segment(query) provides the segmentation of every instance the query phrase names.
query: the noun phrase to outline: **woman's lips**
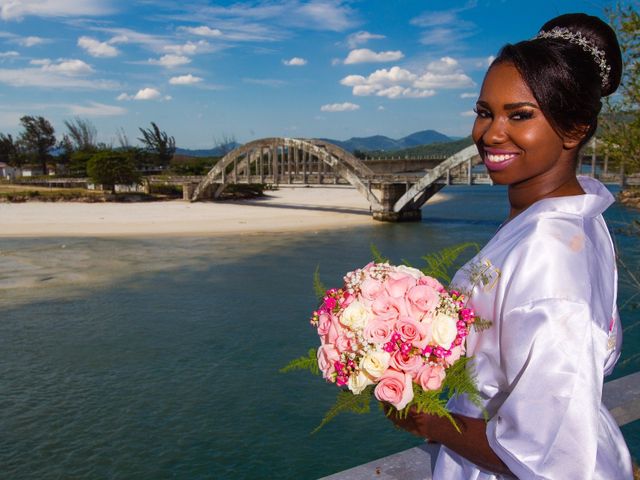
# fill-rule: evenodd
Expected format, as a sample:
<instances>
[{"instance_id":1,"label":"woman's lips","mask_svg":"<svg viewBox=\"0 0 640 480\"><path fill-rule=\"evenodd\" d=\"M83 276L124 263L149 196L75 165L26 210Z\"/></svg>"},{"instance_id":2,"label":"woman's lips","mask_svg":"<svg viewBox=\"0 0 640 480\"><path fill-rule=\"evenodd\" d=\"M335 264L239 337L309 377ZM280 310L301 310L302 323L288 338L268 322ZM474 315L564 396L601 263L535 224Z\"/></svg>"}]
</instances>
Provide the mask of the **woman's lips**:
<instances>
[{"instance_id":1,"label":"woman's lips","mask_svg":"<svg viewBox=\"0 0 640 480\"><path fill-rule=\"evenodd\" d=\"M499 171L509 166L519 155L519 153L496 149L488 148L484 148L484 153L483 160L488 170L493 171Z\"/></svg>"}]
</instances>

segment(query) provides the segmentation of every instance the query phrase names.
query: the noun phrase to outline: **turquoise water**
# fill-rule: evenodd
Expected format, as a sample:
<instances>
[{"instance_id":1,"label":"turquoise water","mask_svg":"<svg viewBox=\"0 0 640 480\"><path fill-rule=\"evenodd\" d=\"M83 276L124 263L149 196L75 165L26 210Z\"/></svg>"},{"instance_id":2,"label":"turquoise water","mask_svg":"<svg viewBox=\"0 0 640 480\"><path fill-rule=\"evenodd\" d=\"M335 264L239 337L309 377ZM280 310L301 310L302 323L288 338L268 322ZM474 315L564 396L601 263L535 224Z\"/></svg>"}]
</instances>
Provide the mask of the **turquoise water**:
<instances>
[{"instance_id":1,"label":"turquoise water","mask_svg":"<svg viewBox=\"0 0 640 480\"><path fill-rule=\"evenodd\" d=\"M0 475L7 478L136 478L248 478L313 479L414 446L420 441L391 427L378 411L366 416L342 416L315 435L308 435L334 400L335 388L305 373L278 374L279 368L318 342L306 319L315 302L310 279L318 264L325 284L338 285L344 272L369 261L371 242L394 261L405 259L419 266L421 255L463 241L487 242L507 212L503 189L493 187L447 187L451 200L423 208L423 223L391 225L376 223L368 227L328 232L213 238L108 239L0 239ZM631 287L622 275L620 293L625 329L624 355L614 375L619 376L640 370L640 312ZM625 263L638 269L640 258L637 240L620 228L640 215L617 205L606 213ZM640 457L640 428L636 422L623 430L636 458Z\"/></svg>"}]
</instances>

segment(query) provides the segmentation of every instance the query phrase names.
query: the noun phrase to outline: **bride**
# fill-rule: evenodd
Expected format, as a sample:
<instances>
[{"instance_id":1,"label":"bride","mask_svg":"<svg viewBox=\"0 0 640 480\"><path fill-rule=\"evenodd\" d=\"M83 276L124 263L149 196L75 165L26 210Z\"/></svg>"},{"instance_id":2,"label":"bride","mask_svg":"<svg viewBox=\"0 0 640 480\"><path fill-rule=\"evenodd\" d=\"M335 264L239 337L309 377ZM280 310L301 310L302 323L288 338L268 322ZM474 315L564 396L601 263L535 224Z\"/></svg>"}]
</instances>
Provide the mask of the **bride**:
<instances>
[{"instance_id":1,"label":"bride","mask_svg":"<svg viewBox=\"0 0 640 480\"><path fill-rule=\"evenodd\" d=\"M432 478L464 480L508 478L533 479L632 479L631 458L621 432L601 400L603 377L611 372L619 356L622 330L616 307L617 278L615 252L602 213L615 199L599 181L575 176L579 150L595 132L602 97L612 94L619 85L622 67L620 50L614 31L600 19L582 14L567 14L548 21L535 38L504 47L487 72L477 103L472 137L494 183L508 185L510 215L492 239L453 279L452 286L468 294L474 312L494 323L491 328L468 335L467 354L473 357L474 370L489 420L485 422L482 410L461 396L448 404L459 426L460 434L447 419L412 411L406 419L390 414L397 426L442 445Z\"/></svg>"}]
</instances>

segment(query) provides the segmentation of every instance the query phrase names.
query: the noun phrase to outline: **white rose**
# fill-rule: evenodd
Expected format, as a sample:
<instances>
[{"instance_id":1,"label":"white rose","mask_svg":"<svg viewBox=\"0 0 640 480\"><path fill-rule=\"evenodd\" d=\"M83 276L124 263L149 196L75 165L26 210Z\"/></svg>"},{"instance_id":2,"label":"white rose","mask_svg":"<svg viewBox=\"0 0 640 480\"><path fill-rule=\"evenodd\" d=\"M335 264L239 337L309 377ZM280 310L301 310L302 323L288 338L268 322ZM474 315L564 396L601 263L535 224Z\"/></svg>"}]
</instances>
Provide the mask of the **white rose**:
<instances>
[{"instance_id":1,"label":"white rose","mask_svg":"<svg viewBox=\"0 0 640 480\"><path fill-rule=\"evenodd\" d=\"M457 335L457 320L451 317L441 313L438 313L432 321L431 329L432 327L432 336L435 342L440 346L446 349L450 348Z\"/></svg>"},{"instance_id":2,"label":"white rose","mask_svg":"<svg viewBox=\"0 0 640 480\"><path fill-rule=\"evenodd\" d=\"M374 379L378 379L388 368L391 356L388 352L376 350L372 350L363 357L360 363L360 368Z\"/></svg>"},{"instance_id":3,"label":"white rose","mask_svg":"<svg viewBox=\"0 0 640 480\"><path fill-rule=\"evenodd\" d=\"M368 321L369 313L366 307L361 303L357 301L354 301L346 307L342 314L340 321L346 326L354 330L360 330L364 328Z\"/></svg>"},{"instance_id":4,"label":"white rose","mask_svg":"<svg viewBox=\"0 0 640 480\"><path fill-rule=\"evenodd\" d=\"M404 273L418 279L424 276L424 274L419 270L415 268L406 266L407 265L400 265L395 267L395 270L399 272Z\"/></svg>"},{"instance_id":5,"label":"white rose","mask_svg":"<svg viewBox=\"0 0 640 480\"><path fill-rule=\"evenodd\" d=\"M356 394L360 394L367 386L372 384L373 382L370 378L361 371L356 374L352 374L349 378L347 386L352 393Z\"/></svg>"}]
</instances>

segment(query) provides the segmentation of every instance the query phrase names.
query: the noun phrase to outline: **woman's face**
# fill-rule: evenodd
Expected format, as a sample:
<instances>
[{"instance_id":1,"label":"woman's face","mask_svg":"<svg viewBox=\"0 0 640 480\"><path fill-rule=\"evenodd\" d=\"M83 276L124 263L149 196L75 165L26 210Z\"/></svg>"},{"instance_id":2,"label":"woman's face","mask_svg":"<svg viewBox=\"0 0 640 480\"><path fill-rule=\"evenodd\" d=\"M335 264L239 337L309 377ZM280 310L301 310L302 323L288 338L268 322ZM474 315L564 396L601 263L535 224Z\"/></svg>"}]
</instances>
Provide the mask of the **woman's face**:
<instances>
[{"instance_id":1,"label":"woman's face","mask_svg":"<svg viewBox=\"0 0 640 480\"><path fill-rule=\"evenodd\" d=\"M485 77L476 106L477 115L472 132L473 139L494 183L518 186L528 186L540 182L545 183L547 178L553 183L558 182L558 175L567 175L566 162L559 161L565 150L565 142L553 129L543 114L535 98L516 68L511 63L501 63L491 67Z\"/></svg>"}]
</instances>

